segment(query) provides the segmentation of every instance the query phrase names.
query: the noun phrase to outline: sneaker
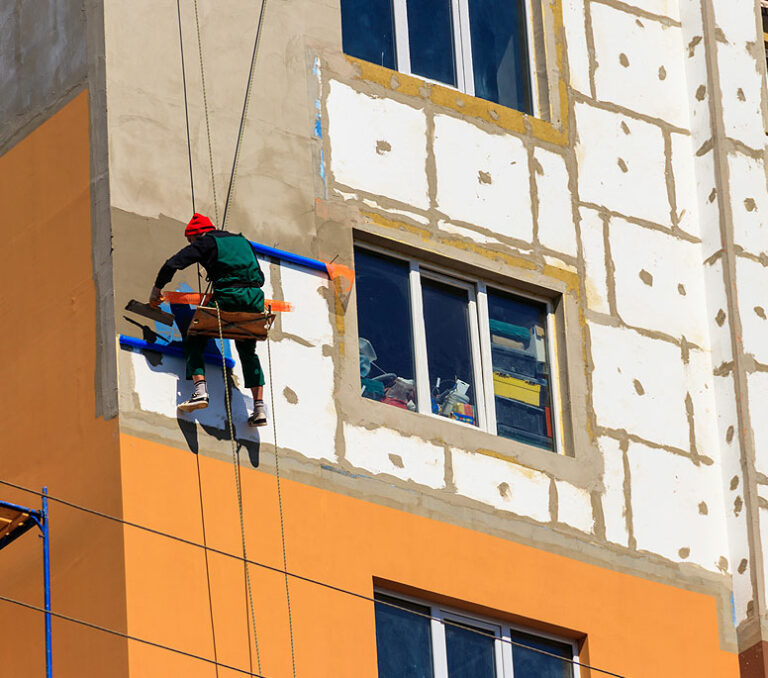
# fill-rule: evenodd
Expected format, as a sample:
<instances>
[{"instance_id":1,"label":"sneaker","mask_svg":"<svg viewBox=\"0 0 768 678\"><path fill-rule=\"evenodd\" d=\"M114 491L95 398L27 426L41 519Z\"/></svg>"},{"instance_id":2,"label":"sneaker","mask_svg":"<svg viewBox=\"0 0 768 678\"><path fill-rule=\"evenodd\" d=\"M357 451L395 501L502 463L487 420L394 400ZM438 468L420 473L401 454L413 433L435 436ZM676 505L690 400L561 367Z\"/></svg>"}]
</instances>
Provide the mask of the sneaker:
<instances>
[{"instance_id":1,"label":"sneaker","mask_svg":"<svg viewBox=\"0 0 768 678\"><path fill-rule=\"evenodd\" d=\"M255 405L253 414L249 417L248 422L248 427L261 427L267 425L267 419L264 407L263 405Z\"/></svg>"},{"instance_id":2,"label":"sneaker","mask_svg":"<svg viewBox=\"0 0 768 678\"><path fill-rule=\"evenodd\" d=\"M185 412L195 411L194 410L207 408L209 404L209 398L208 394L193 394L188 400L178 405L178 409Z\"/></svg>"}]
</instances>

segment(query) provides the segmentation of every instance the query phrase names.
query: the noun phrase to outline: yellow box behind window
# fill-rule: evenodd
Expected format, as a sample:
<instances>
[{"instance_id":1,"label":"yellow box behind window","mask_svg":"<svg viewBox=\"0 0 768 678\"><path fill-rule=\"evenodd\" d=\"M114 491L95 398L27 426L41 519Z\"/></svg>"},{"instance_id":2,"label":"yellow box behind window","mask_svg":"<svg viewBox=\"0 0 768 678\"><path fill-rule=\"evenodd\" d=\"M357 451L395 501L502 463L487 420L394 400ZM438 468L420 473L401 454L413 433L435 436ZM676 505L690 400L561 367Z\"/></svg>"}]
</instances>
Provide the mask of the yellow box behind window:
<instances>
[{"instance_id":1,"label":"yellow box behind window","mask_svg":"<svg viewBox=\"0 0 768 678\"><path fill-rule=\"evenodd\" d=\"M540 397L541 385L529 382L525 380L496 373L495 372L493 377L494 387L494 393L499 396L512 399L536 406L540 406Z\"/></svg>"}]
</instances>

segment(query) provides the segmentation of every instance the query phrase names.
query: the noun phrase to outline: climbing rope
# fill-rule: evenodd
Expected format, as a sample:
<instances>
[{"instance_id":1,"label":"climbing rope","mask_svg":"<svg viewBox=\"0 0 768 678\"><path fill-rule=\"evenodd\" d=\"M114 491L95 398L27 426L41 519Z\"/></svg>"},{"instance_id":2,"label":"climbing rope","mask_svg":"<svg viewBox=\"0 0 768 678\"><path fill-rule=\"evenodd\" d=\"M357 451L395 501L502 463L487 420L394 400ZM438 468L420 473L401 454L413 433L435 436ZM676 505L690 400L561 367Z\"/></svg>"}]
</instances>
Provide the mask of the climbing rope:
<instances>
[{"instance_id":1,"label":"climbing rope","mask_svg":"<svg viewBox=\"0 0 768 678\"><path fill-rule=\"evenodd\" d=\"M206 578L212 638L212 646L215 664L215 671L217 678L219 674L219 668L211 584L209 560L207 545L207 533L206 528L199 454L195 454L199 498L203 544L205 548L204 553ZM188 101L181 16L180 0L177 0L177 10L182 77L183 87L189 170L192 205L192 211L196 213L195 204L195 194L189 122ZM201 281L200 266L197 264L198 286L200 291Z\"/></svg>"},{"instance_id":2,"label":"climbing rope","mask_svg":"<svg viewBox=\"0 0 768 678\"><path fill-rule=\"evenodd\" d=\"M233 458L238 509L239 513L244 568L247 592L250 611L254 642L256 653L258 673L261 673L261 665L251 582L247 559L247 548L242 497L242 489L239 454L235 436L231 407L229 388L228 374L224 352L224 342L219 303L214 299L217 311L218 332L219 334L226 408Z\"/></svg>"},{"instance_id":3,"label":"climbing rope","mask_svg":"<svg viewBox=\"0 0 768 678\"><path fill-rule=\"evenodd\" d=\"M292 676L296 678L296 667L291 602L288 573L284 518L281 488L281 479L279 465L279 451L277 439L277 420L274 402L274 394L272 368L271 344L268 331L266 341L267 345L269 378L270 404L272 419L273 437L275 461L275 469L280 522L284 577L289 627L292 669Z\"/></svg>"},{"instance_id":4,"label":"climbing rope","mask_svg":"<svg viewBox=\"0 0 768 678\"><path fill-rule=\"evenodd\" d=\"M260 41L261 34L264 21L267 0L262 0L261 2L259 15L252 53L247 84L235 148L227 195L225 203L223 219L221 229L225 228L229 207L233 199L241 146L244 134L245 124L251 96L253 79Z\"/></svg>"},{"instance_id":5,"label":"climbing rope","mask_svg":"<svg viewBox=\"0 0 768 678\"><path fill-rule=\"evenodd\" d=\"M204 108L210 169L213 198L213 204L216 223L219 223L218 214L218 205L213 160L212 145L207 95L203 54L200 27L198 5L198 0L194 0L194 9L200 68Z\"/></svg>"}]
</instances>

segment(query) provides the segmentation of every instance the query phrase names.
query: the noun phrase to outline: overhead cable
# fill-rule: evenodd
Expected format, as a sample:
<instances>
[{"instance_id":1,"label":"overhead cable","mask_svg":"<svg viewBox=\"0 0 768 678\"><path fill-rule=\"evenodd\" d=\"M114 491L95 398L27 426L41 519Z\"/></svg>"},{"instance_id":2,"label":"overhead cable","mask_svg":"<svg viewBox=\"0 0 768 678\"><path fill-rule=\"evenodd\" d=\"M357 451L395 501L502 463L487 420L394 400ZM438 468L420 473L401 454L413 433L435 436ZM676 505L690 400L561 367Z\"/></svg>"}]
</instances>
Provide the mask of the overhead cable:
<instances>
[{"instance_id":1,"label":"overhead cable","mask_svg":"<svg viewBox=\"0 0 768 678\"><path fill-rule=\"evenodd\" d=\"M261 562L248 559L244 562L289 577L362 600L386 606L449 625L454 625L451 621L428 614L415 611L409 608L385 601L302 575L284 570ZM239 561L244 561L241 557L231 553L195 542L188 539L130 521L125 520L69 501L48 495L49 500L102 518L191 546L209 551ZM540 654L554 657L568 663L601 673L616 678L626 678L625 676L571 659L566 658L508 639L498 638L499 641ZM11 482L0 479L0 484L36 495L43 496L40 492ZM475 633L487 638L487 632L483 630L476 630L464 625L458 624L463 630Z\"/></svg>"}]
</instances>

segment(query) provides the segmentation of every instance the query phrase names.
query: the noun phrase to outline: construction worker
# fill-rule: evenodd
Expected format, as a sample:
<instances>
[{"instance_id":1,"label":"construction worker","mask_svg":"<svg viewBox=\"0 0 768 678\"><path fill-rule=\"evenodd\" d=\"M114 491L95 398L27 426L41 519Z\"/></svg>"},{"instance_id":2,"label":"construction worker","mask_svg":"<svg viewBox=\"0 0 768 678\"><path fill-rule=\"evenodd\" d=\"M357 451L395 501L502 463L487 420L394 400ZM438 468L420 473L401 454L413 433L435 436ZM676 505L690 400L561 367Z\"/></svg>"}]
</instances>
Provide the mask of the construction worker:
<instances>
[{"instance_id":1,"label":"construction worker","mask_svg":"<svg viewBox=\"0 0 768 678\"><path fill-rule=\"evenodd\" d=\"M250 243L242 235L216 229L208 217L195 213L185 229L185 236L190 244L182 249L164 263L157 276L149 301L151 305L158 306L162 299L162 288L170 282L175 272L197 262L204 267L213 286L214 296L209 305L213 306L217 303L222 311L264 312L264 296L261 288L265 280ZM177 407L184 412L208 407L209 399L205 377L204 348L208 339L200 336L185 336L183 342L186 361L186 377L194 382L194 392L190 398ZM263 426L267 423L263 400L264 375L258 357L255 352L255 340L236 340L235 344L241 360L246 386L252 389L255 410L248 420L248 426Z\"/></svg>"}]
</instances>

